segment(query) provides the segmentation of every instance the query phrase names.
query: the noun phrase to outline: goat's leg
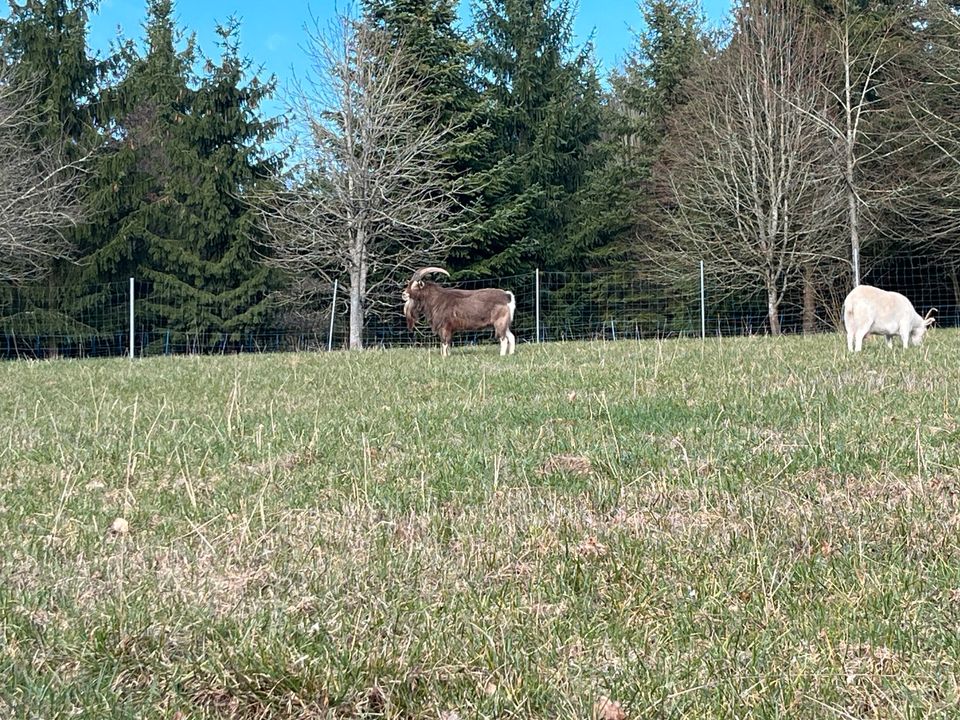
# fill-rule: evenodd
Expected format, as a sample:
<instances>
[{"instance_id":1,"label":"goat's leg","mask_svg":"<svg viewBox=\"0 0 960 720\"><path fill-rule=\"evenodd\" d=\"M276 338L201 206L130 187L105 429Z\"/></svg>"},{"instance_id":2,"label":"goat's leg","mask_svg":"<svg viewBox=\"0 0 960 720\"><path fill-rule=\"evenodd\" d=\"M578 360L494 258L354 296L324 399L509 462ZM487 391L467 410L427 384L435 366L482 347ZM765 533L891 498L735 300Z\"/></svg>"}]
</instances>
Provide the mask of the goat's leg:
<instances>
[{"instance_id":1,"label":"goat's leg","mask_svg":"<svg viewBox=\"0 0 960 720\"><path fill-rule=\"evenodd\" d=\"M452 332L445 328L440 330L441 348L441 356L446 358L449 354L449 349L452 338Z\"/></svg>"},{"instance_id":2,"label":"goat's leg","mask_svg":"<svg viewBox=\"0 0 960 720\"><path fill-rule=\"evenodd\" d=\"M503 311L496 319L493 324L495 336L500 342L500 355L514 354L515 349L515 340L514 336L510 330L511 314L509 306L504 306Z\"/></svg>"},{"instance_id":3,"label":"goat's leg","mask_svg":"<svg viewBox=\"0 0 960 720\"><path fill-rule=\"evenodd\" d=\"M509 310L504 306L504 312L499 314L493 323L493 327L495 336L500 342L500 356L506 356L510 350L510 344L509 339L510 335L509 328Z\"/></svg>"},{"instance_id":4,"label":"goat's leg","mask_svg":"<svg viewBox=\"0 0 960 720\"><path fill-rule=\"evenodd\" d=\"M863 340L868 333L868 329L861 329L856 332L855 341L855 352L860 352L862 349Z\"/></svg>"},{"instance_id":5,"label":"goat's leg","mask_svg":"<svg viewBox=\"0 0 960 720\"><path fill-rule=\"evenodd\" d=\"M494 335L498 340L500 344L500 356L506 356L508 349L508 342L503 322L497 321L493 323Z\"/></svg>"}]
</instances>

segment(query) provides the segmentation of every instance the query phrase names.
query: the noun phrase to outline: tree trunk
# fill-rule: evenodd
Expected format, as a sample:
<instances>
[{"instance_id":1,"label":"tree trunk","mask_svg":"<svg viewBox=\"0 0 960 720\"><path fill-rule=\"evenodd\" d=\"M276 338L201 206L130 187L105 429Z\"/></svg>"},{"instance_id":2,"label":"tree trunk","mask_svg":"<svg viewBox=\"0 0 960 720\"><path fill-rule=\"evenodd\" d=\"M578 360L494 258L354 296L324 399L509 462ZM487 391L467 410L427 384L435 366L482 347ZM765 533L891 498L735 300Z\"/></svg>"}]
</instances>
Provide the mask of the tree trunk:
<instances>
[{"instance_id":1,"label":"tree trunk","mask_svg":"<svg viewBox=\"0 0 960 720\"><path fill-rule=\"evenodd\" d=\"M354 237L350 271L350 311L349 334L349 349L354 350L360 350L363 346L364 308L367 269L364 255L365 245L365 234L362 228L358 228Z\"/></svg>"},{"instance_id":2,"label":"tree trunk","mask_svg":"<svg viewBox=\"0 0 960 720\"><path fill-rule=\"evenodd\" d=\"M853 287L860 285L860 253L858 209L854 181L856 138L851 72L853 61L850 55L851 42L849 33L850 29L850 21L849 12L844 12L844 27L843 50L844 56L844 108L846 129L845 148L845 177L848 206L848 219L850 238L852 278Z\"/></svg>"},{"instance_id":3,"label":"tree trunk","mask_svg":"<svg viewBox=\"0 0 960 720\"><path fill-rule=\"evenodd\" d=\"M808 266L804 268L803 277L803 299L802 322L802 330L804 334L813 334L816 330L816 301L815 286L812 267Z\"/></svg>"},{"instance_id":4,"label":"tree trunk","mask_svg":"<svg viewBox=\"0 0 960 720\"><path fill-rule=\"evenodd\" d=\"M350 291L349 295L350 301L349 326L349 349L358 350L362 349L362 340L364 319L363 310L363 299L360 269L355 269L350 271Z\"/></svg>"},{"instance_id":5,"label":"tree trunk","mask_svg":"<svg viewBox=\"0 0 960 720\"><path fill-rule=\"evenodd\" d=\"M860 284L860 249L859 226L859 210L856 195L851 184L848 184L848 219L850 232L851 254L853 288ZM852 183L852 179L847 182Z\"/></svg>"},{"instance_id":6,"label":"tree trunk","mask_svg":"<svg viewBox=\"0 0 960 720\"><path fill-rule=\"evenodd\" d=\"M781 330L779 316L779 297L775 286L772 282L768 282L767 286L768 302L768 317L771 335L776 337L781 335Z\"/></svg>"}]
</instances>

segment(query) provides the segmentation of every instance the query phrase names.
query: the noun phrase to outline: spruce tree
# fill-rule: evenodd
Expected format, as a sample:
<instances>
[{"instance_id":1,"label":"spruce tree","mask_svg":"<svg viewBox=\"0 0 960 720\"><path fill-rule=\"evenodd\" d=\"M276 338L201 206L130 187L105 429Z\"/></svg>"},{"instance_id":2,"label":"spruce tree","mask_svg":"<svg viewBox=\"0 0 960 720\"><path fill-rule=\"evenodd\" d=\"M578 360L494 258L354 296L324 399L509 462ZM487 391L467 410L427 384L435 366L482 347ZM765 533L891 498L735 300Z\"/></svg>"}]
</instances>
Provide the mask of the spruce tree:
<instances>
[{"instance_id":1,"label":"spruce tree","mask_svg":"<svg viewBox=\"0 0 960 720\"><path fill-rule=\"evenodd\" d=\"M472 252L481 242L486 225L496 221L498 208L488 202L483 189L497 182L488 110L482 100L472 68L469 42L457 25L456 0L364 0L362 6L365 19L373 26L389 33L412 60L408 72L423 83L423 101L433 107L442 125L457 127L456 136L449 144L447 161L461 186L458 199L465 213L464 230L449 258L435 258L434 264L445 262L455 271L471 265L475 259Z\"/></svg>"},{"instance_id":2,"label":"spruce tree","mask_svg":"<svg viewBox=\"0 0 960 720\"><path fill-rule=\"evenodd\" d=\"M644 257L644 242L657 242L660 209L654 194L652 175L664 141L670 119L687 102L686 81L698 71L711 50L711 44L698 3L692 0L649 0L641 5L644 29L636 38L636 45L627 56L623 69L612 74L607 117L611 144L601 182L596 188L601 197L596 202L622 209L612 218L612 227L618 228L610 242L593 250L596 257L637 261ZM605 193L611 194L606 204L602 198Z\"/></svg>"},{"instance_id":3,"label":"spruce tree","mask_svg":"<svg viewBox=\"0 0 960 720\"><path fill-rule=\"evenodd\" d=\"M39 104L43 122L36 130L50 140L57 141L65 135L76 142L89 137L91 108L87 103L94 90L100 66L88 53L86 42L88 16L95 6L93 0L28 0L23 6L11 2L9 17L0 18L0 38L5 61L16 65L21 75L39 80Z\"/></svg>"},{"instance_id":4,"label":"spruce tree","mask_svg":"<svg viewBox=\"0 0 960 720\"><path fill-rule=\"evenodd\" d=\"M568 2L553 3L546 0L479 0L473 11L478 39L475 61L477 76L492 133L487 160L491 172L483 193L486 205L493 210L478 229L471 268L474 273L501 275L530 271L534 268L565 269L571 261L576 218L575 197L588 171L591 144L598 139L600 128L600 88L589 45L576 51L572 46L571 7Z\"/></svg>"},{"instance_id":5,"label":"spruce tree","mask_svg":"<svg viewBox=\"0 0 960 720\"><path fill-rule=\"evenodd\" d=\"M411 61L407 71L419 78L427 80L424 87L424 101L434 105L444 121L450 121L471 107L475 93L471 92L467 67L468 55L467 41L456 27L456 3L452 0L363 0L361 4L364 18L374 27L386 31L404 50Z\"/></svg>"},{"instance_id":6,"label":"spruce tree","mask_svg":"<svg viewBox=\"0 0 960 720\"><path fill-rule=\"evenodd\" d=\"M571 293L569 303L593 301L593 312L626 318L641 328L652 318L659 323L664 315L674 316L681 322L684 308L672 299L678 296L658 287L649 293L644 254L645 243L656 243L660 210L652 183L653 171L672 112L685 102L684 82L695 71L709 46L697 4L682 0L653 0L640 5L645 25L622 68L611 73L610 86L604 97L601 139L591 145L590 169L576 198L577 220L570 245L569 267L593 271L587 293ZM653 315L629 315L630 310L642 307L654 310Z\"/></svg>"},{"instance_id":7,"label":"spruce tree","mask_svg":"<svg viewBox=\"0 0 960 720\"><path fill-rule=\"evenodd\" d=\"M97 232L99 243L89 261L99 277L116 281L131 277L138 278L139 309L137 313L138 325L144 328L170 327L170 318L163 312L170 304L157 280L177 261L168 254L169 244L182 236L171 187L189 152L184 136L193 98L191 69L195 58L193 37L187 38L182 49L176 47L183 39L174 26L172 0L148 0L145 53L131 49L127 72L112 92L112 103L116 109L115 130L103 162L106 170L102 176L97 199L100 211Z\"/></svg>"},{"instance_id":8,"label":"spruce tree","mask_svg":"<svg viewBox=\"0 0 960 720\"><path fill-rule=\"evenodd\" d=\"M243 195L277 175L283 158L264 149L273 138L278 122L257 117L261 102L273 92L274 82L248 76L250 63L240 55L237 35L238 23L233 20L217 29L223 51L218 65L208 62L207 71L197 89L189 93L190 106L178 122L166 190L164 208L175 229L155 232L151 238L148 276L152 282L151 306L170 328L210 341L240 340L267 326L273 318L271 295L280 278L260 260L257 247L262 244L259 229Z\"/></svg>"}]
</instances>

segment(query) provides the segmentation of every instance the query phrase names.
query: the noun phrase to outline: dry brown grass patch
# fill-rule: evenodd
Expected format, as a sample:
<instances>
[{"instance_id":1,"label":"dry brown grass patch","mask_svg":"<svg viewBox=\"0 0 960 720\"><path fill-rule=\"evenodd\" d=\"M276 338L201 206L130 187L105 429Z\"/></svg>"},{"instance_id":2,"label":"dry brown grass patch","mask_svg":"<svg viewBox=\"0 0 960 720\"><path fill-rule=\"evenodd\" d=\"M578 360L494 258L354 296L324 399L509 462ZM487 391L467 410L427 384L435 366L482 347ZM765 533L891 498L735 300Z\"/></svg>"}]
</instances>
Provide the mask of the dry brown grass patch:
<instances>
[{"instance_id":1,"label":"dry brown grass patch","mask_svg":"<svg viewBox=\"0 0 960 720\"><path fill-rule=\"evenodd\" d=\"M560 454L549 457L541 466L538 470L538 474L544 476L559 473L564 473L577 475L588 476L593 474L593 469L591 461L585 456L569 454Z\"/></svg>"}]
</instances>

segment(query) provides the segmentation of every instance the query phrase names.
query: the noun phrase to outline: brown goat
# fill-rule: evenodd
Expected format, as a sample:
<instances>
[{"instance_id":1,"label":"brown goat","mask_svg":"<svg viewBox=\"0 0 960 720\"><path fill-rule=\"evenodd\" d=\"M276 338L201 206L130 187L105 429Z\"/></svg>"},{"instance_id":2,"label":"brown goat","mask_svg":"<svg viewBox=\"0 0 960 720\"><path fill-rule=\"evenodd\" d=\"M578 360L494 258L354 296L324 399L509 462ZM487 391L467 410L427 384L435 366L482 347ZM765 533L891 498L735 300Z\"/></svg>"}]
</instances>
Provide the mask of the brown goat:
<instances>
[{"instance_id":1,"label":"brown goat","mask_svg":"<svg viewBox=\"0 0 960 720\"><path fill-rule=\"evenodd\" d=\"M458 331L477 330L492 326L499 342L501 355L513 354L515 349L515 339L510 329L516 305L515 297L512 292L491 288L472 290L445 288L434 282L421 279L425 274L437 272L449 276L448 271L438 267L428 267L417 270L403 292L404 308L408 328L412 330L421 316L425 316L432 329L441 339L441 355L448 355L453 334Z\"/></svg>"}]
</instances>

